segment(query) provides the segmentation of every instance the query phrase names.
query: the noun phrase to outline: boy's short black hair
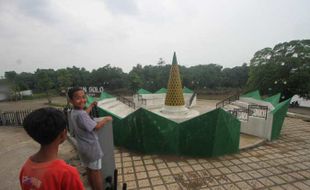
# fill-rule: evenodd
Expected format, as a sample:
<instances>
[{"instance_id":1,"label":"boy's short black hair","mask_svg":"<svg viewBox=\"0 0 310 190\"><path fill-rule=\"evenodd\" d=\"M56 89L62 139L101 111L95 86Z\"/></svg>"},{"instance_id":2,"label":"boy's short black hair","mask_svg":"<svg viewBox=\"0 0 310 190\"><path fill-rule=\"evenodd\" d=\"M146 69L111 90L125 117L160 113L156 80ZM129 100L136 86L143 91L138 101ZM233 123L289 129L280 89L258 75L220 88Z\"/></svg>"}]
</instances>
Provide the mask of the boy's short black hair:
<instances>
[{"instance_id":1,"label":"boy's short black hair","mask_svg":"<svg viewBox=\"0 0 310 190\"><path fill-rule=\"evenodd\" d=\"M70 88L68 91L68 95L69 99L71 99L72 101L75 92L82 90L82 91L84 90L80 87L72 87L74 88Z\"/></svg>"},{"instance_id":2,"label":"boy's short black hair","mask_svg":"<svg viewBox=\"0 0 310 190\"><path fill-rule=\"evenodd\" d=\"M28 134L30 136L41 145L47 145L53 142L62 131L66 128L67 124L64 114L64 113L54 108L41 108L32 112L24 119L23 124L24 128Z\"/></svg>"}]
</instances>

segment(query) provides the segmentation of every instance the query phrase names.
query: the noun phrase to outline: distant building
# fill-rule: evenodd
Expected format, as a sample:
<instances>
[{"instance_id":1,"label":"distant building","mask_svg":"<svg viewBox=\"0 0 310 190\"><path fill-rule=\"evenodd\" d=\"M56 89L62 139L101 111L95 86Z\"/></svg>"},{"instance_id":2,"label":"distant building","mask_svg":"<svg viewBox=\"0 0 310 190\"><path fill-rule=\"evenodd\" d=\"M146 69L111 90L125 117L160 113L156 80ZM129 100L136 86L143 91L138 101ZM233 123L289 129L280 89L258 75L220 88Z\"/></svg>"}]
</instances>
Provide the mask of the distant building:
<instances>
[{"instance_id":1,"label":"distant building","mask_svg":"<svg viewBox=\"0 0 310 190\"><path fill-rule=\"evenodd\" d=\"M23 90L25 91L20 91L19 93L21 97L26 96L32 96L33 95L32 90Z\"/></svg>"},{"instance_id":2,"label":"distant building","mask_svg":"<svg viewBox=\"0 0 310 190\"><path fill-rule=\"evenodd\" d=\"M7 85L0 84L0 101L4 101L9 99L10 91Z\"/></svg>"},{"instance_id":3,"label":"distant building","mask_svg":"<svg viewBox=\"0 0 310 190\"><path fill-rule=\"evenodd\" d=\"M298 106L303 107L310 107L310 100L308 100L299 96L300 95L294 95L292 98L290 103L292 104L297 102L298 104Z\"/></svg>"}]
</instances>

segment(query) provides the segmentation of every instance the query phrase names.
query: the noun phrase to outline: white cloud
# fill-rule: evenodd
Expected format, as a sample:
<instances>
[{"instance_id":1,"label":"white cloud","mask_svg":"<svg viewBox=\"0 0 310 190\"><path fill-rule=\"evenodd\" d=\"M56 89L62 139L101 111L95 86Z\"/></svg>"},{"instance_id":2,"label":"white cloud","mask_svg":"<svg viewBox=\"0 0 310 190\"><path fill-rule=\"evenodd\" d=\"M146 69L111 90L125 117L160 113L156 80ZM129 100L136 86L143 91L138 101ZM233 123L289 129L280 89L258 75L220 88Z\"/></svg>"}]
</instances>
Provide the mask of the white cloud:
<instances>
[{"instance_id":1,"label":"white cloud","mask_svg":"<svg viewBox=\"0 0 310 190\"><path fill-rule=\"evenodd\" d=\"M20 0L0 1L0 63L1 67L0 76L6 71L12 70L32 72L38 68L51 68L55 69L74 66L83 67L89 70L109 64L121 68L127 72L138 63L145 64L155 64L161 56L167 63L171 63L173 50L177 52L178 60L180 64L188 66L199 64L217 63L227 67L237 66L249 61L255 52L268 46L272 47L279 42L288 41L295 39L305 39L310 37L310 14L307 8L310 4L307 0L288 1L272 0L238 0L234 1L224 0L215 1L163 0L154 1L138 0L45 0L34 0L28 1Z\"/></svg>"}]
</instances>

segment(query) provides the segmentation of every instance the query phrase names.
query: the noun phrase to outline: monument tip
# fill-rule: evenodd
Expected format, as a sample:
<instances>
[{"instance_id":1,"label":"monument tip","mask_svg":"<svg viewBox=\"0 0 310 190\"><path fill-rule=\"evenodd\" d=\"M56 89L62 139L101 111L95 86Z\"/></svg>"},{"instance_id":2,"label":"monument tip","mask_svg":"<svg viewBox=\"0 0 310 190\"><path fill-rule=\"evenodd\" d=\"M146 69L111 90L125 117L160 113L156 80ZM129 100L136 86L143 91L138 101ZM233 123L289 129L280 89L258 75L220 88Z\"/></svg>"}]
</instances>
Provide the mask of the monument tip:
<instances>
[{"instance_id":1,"label":"monument tip","mask_svg":"<svg viewBox=\"0 0 310 190\"><path fill-rule=\"evenodd\" d=\"M177 64L176 52L174 52L173 57L172 65L173 64Z\"/></svg>"}]
</instances>

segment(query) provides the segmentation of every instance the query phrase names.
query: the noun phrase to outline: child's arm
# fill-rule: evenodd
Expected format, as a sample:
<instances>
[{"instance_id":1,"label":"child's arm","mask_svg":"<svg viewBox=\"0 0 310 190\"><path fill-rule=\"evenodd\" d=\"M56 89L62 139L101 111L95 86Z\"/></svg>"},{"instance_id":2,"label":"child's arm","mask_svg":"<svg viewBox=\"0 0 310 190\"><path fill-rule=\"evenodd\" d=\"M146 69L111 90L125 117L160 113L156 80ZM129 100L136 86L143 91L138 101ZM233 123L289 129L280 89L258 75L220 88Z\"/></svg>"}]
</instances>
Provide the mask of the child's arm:
<instances>
[{"instance_id":1,"label":"child's arm","mask_svg":"<svg viewBox=\"0 0 310 190\"><path fill-rule=\"evenodd\" d=\"M88 114L90 113L93 107L97 105L97 104L96 100L95 102L91 103L89 107L85 110Z\"/></svg>"},{"instance_id":2,"label":"child's arm","mask_svg":"<svg viewBox=\"0 0 310 190\"><path fill-rule=\"evenodd\" d=\"M104 126L104 125L113 120L111 116L106 116L103 120L99 121L95 127L95 130L98 130Z\"/></svg>"}]
</instances>

